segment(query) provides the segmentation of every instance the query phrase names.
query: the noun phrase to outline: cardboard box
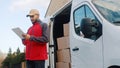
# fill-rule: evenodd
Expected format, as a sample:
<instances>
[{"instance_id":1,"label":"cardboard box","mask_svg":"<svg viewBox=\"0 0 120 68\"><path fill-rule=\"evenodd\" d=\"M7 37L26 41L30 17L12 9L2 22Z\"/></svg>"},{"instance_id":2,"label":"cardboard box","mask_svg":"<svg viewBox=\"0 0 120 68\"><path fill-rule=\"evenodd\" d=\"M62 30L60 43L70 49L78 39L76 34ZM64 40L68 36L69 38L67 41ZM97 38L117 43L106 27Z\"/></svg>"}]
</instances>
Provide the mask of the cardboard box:
<instances>
[{"instance_id":1,"label":"cardboard box","mask_svg":"<svg viewBox=\"0 0 120 68\"><path fill-rule=\"evenodd\" d=\"M62 50L58 50L57 52L57 56L58 62L63 62L70 63L71 62L71 58L70 51L69 49L64 49Z\"/></svg>"},{"instance_id":2,"label":"cardboard box","mask_svg":"<svg viewBox=\"0 0 120 68\"><path fill-rule=\"evenodd\" d=\"M70 63L61 62L57 62L56 64L56 68L71 68Z\"/></svg>"},{"instance_id":3,"label":"cardboard box","mask_svg":"<svg viewBox=\"0 0 120 68\"><path fill-rule=\"evenodd\" d=\"M58 48L58 50L69 48L70 48L69 43L69 37L60 37L62 38L57 38Z\"/></svg>"},{"instance_id":4,"label":"cardboard box","mask_svg":"<svg viewBox=\"0 0 120 68\"><path fill-rule=\"evenodd\" d=\"M69 36L69 22L68 24L64 24L63 26L64 32L64 36Z\"/></svg>"}]
</instances>

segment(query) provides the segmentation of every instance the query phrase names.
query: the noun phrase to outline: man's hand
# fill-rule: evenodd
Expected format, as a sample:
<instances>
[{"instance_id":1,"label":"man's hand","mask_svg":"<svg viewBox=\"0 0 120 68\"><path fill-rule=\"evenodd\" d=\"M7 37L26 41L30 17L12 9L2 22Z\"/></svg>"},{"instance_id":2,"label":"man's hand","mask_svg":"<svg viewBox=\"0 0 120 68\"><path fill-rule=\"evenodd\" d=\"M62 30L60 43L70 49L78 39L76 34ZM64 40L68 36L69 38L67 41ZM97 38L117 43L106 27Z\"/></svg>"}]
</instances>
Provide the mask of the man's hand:
<instances>
[{"instance_id":1,"label":"man's hand","mask_svg":"<svg viewBox=\"0 0 120 68\"><path fill-rule=\"evenodd\" d=\"M29 40L30 39L30 35L28 34L23 34L21 35L25 38L23 39Z\"/></svg>"}]
</instances>

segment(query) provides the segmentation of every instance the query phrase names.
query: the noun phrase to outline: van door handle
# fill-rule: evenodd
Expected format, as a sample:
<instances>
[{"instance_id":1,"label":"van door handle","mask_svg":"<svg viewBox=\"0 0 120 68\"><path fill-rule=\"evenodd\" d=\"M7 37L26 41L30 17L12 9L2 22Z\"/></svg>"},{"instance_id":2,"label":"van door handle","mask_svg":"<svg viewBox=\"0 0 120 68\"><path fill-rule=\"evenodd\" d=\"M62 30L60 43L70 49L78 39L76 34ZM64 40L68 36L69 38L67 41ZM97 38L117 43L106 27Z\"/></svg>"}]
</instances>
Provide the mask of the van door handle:
<instances>
[{"instance_id":1,"label":"van door handle","mask_svg":"<svg viewBox=\"0 0 120 68\"><path fill-rule=\"evenodd\" d=\"M72 49L74 51L78 51L80 49L77 47Z\"/></svg>"}]
</instances>

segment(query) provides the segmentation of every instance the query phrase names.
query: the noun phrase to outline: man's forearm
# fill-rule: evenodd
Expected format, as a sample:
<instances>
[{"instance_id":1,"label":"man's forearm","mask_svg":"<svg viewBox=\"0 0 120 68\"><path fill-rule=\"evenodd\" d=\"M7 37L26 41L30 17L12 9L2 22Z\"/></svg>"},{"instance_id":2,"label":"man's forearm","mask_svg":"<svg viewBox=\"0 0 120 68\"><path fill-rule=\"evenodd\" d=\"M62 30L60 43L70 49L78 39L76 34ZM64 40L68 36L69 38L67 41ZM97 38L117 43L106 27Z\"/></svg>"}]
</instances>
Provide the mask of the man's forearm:
<instances>
[{"instance_id":1,"label":"man's forearm","mask_svg":"<svg viewBox=\"0 0 120 68\"><path fill-rule=\"evenodd\" d=\"M40 42L46 43L50 41L49 40L47 36L43 36L39 37L31 36L30 39L31 41Z\"/></svg>"}]
</instances>

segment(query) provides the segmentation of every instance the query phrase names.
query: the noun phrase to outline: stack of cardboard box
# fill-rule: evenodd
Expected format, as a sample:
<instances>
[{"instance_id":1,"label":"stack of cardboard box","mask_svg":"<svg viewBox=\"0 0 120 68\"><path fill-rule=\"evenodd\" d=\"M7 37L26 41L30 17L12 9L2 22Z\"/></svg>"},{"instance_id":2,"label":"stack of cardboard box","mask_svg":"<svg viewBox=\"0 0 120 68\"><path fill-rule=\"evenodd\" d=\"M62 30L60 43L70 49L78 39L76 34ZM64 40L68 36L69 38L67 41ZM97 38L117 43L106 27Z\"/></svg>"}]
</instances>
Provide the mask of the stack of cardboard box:
<instances>
[{"instance_id":1,"label":"stack of cardboard box","mask_svg":"<svg viewBox=\"0 0 120 68\"><path fill-rule=\"evenodd\" d=\"M65 24L63 25L64 27L63 26L64 32L64 37L57 38L58 48L57 55L57 60L58 58L57 62L58 61L56 64L56 68L70 68L71 59L70 52L69 39L69 24Z\"/></svg>"}]
</instances>

